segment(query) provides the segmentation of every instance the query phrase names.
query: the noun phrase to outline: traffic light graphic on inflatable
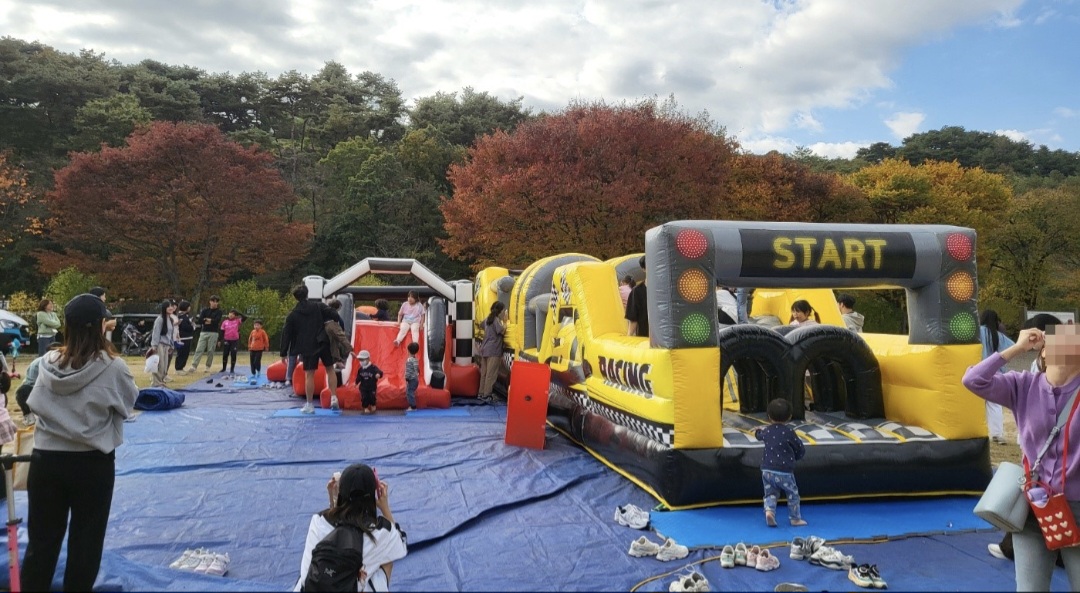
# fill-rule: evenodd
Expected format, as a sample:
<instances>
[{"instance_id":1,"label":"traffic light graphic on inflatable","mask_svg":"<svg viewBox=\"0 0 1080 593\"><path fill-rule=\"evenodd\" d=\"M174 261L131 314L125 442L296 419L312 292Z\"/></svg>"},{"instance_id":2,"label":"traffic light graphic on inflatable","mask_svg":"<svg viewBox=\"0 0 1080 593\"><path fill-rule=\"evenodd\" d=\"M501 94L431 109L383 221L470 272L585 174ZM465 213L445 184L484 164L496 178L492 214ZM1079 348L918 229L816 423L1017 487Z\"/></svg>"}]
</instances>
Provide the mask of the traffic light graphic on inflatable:
<instances>
[{"instance_id":1,"label":"traffic light graphic on inflatable","mask_svg":"<svg viewBox=\"0 0 1080 593\"><path fill-rule=\"evenodd\" d=\"M649 266L649 254L647 250L647 284L650 289L649 306L652 344L667 348L695 348L715 346L718 328L717 321L714 273L715 249L711 233L694 228L666 226L660 231L663 235L659 245L668 257L655 257L656 267ZM657 307L670 308L670 315L656 315ZM662 320L657 326L652 320Z\"/></svg>"},{"instance_id":2,"label":"traffic light graphic on inflatable","mask_svg":"<svg viewBox=\"0 0 1080 593\"><path fill-rule=\"evenodd\" d=\"M979 327L976 302L977 294L975 251L975 237L973 232L954 231L941 235L943 257L940 286L940 299L942 327L942 343L951 344L964 344L977 342Z\"/></svg>"}]
</instances>

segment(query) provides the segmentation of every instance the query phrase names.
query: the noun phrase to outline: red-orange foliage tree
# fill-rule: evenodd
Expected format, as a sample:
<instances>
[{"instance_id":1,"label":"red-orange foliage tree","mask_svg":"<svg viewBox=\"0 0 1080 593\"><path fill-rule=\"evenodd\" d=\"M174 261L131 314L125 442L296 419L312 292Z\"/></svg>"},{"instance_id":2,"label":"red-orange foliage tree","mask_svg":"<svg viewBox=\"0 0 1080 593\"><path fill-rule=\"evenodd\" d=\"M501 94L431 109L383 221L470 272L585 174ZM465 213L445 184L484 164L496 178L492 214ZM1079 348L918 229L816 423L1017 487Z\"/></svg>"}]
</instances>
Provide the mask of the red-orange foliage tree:
<instances>
[{"instance_id":1,"label":"red-orange foliage tree","mask_svg":"<svg viewBox=\"0 0 1080 593\"><path fill-rule=\"evenodd\" d=\"M724 191L737 146L702 118L692 118L648 101L633 106L575 105L560 114L521 124L511 135L501 132L481 138L471 150L467 164L451 166L448 176L455 194L441 204L448 236L441 244L450 256L473 261L480 266L491 264L522 266L547 255L566 252L581 252L605 258L642 250L645 231L665 221L688 218L712 218L726 210Z\"/></svg>"},{"instance_id":2,"label":"red-orange foliage tree","mask_svg":"<svg viewBox=\"0 0 1080 593\"><path fill-rule=\"evenodd\" d=\"M775 152L764 155L743 154L736 158L728 186L729 216L745 220L821 222L874 222L874 213L869 202L862 190L846 182L837 174L816 172L800 162Z\"/></svg>"},{"instance_id":3,"label":"red-orange foliage tree","mask_svg":"<svg viewBox=\"0 0 1080 593\"><path fill-rule=\"evenodd\" d=\"M45 197L52 217L47 230L63 252L38 254L46 273L72 265L107 282L111 294L157 299L164 295L185 295L197 300L203 291L238 272L260 273L294 265L306 250L310 226L286 221L281 211L296 200L294 192L273 167L270 155L243 147L225 137L216 126L158 122L131 135L124 148L104 148L100 152L73 154L70 164L56 173L54 190Z\"/></svg>"}]
</instances>

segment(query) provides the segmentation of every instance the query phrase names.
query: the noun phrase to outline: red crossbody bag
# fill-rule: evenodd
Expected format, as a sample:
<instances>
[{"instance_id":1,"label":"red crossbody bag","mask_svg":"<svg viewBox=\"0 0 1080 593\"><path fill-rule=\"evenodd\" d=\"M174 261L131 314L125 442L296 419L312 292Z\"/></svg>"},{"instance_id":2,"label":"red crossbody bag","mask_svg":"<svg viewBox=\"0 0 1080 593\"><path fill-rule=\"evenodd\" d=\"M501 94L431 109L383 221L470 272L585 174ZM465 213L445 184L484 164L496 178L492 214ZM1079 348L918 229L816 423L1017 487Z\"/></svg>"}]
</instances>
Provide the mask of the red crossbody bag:
<instances>
[{"instance_id":1,"label":"red crossbody bag","mask_svg":"<svg viewBox=\"0 0 1080 593\"><path fill-rule=\"evenodd\" d=\"M1048 549L1053 550L1080 545L1080 530L1068 501L1065 496L1065 470L1067 466L1069 443L1069 428L1079 402L1077 398L1078 390L1059 414L1058 422L1052 431L1033 465L1029 465L1028 460L1024 458L1024 468L1027 479L1024 489L1031 510L1038 523ZM1038 476L1038 469L1043 457L1062 428L1064 428L1064 436L1062 460L1062 475L1060 491L1055 492L1049 484L1040 480ZM1046 495L1044 501L1042 496L1037 496L1038 488L1042 488Z\"/></svg>"}]
</instances>

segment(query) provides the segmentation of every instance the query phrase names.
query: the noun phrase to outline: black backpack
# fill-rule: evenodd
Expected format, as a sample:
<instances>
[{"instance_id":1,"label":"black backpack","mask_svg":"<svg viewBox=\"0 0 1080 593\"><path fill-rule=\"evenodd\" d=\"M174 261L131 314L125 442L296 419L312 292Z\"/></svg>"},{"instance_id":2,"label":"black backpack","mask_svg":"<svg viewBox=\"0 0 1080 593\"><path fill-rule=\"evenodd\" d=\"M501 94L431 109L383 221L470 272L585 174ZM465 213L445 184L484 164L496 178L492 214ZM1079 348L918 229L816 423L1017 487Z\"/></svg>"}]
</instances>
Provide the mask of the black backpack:
<instances>
[{"instance_id":1,"label":"black backpack","mask_svg":"<svg viewBox=\"0 0 1080 593\"><path fill-rule=\"evenodd\" d=\"M357 592L359 574L363 565L363 534L358 528L348 525L338 525L313 548L309 568L302 589L305 593L328 592Z\"/></svg>"}]
</instances>

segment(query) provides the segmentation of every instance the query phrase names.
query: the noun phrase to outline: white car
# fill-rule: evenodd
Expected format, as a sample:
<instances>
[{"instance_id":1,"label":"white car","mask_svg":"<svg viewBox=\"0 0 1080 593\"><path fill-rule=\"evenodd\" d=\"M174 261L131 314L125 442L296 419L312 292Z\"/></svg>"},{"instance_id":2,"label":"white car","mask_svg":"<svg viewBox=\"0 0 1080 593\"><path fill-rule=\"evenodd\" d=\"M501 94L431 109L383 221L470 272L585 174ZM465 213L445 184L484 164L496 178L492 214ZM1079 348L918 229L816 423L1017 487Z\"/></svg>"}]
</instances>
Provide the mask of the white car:
<instances>
[{"instance_id":1,"label":"white car","mask_svg":"<svg viewBox=\"0 0 1080 593\"><path fill-rule=\"evenodd\" d=\"M11 342L12 354L17 354L20 349L29 346L30 342L29 325L26 320L8 311L0 309L0 333L7 334L11 334L13 337ZM7 336L4 336L6 342Z\"/></svg>"}]
</instances>

